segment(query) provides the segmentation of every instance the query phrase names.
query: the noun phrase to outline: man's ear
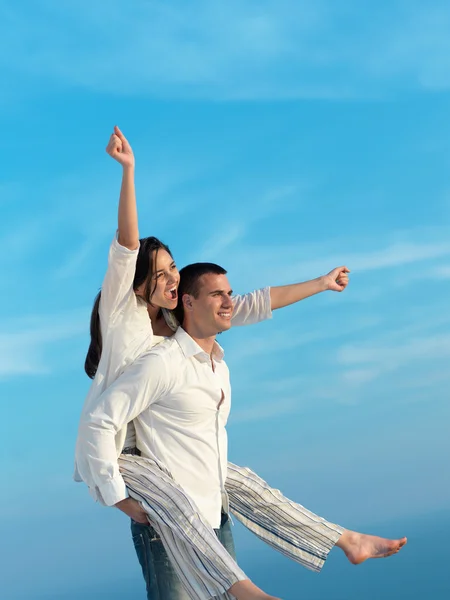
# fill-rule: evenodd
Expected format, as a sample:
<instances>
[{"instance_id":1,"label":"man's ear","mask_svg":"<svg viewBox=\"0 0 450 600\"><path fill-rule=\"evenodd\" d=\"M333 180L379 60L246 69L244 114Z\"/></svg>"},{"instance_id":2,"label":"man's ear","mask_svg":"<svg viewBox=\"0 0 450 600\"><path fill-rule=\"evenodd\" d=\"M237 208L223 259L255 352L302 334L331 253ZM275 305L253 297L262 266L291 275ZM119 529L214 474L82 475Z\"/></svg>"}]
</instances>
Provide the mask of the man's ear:
<instances>
[{"instance_id":1,"label":"man's ear","mask_svg":"<svg viewBox=\"0 0 450 600\"><path fill-rule=\"evenodd\" d=\"M193 307L192 301L192 297L188 294L183 294L182 299L182 301L183 307L185 311L192 311Z\"/></svg>"}]
</instances>

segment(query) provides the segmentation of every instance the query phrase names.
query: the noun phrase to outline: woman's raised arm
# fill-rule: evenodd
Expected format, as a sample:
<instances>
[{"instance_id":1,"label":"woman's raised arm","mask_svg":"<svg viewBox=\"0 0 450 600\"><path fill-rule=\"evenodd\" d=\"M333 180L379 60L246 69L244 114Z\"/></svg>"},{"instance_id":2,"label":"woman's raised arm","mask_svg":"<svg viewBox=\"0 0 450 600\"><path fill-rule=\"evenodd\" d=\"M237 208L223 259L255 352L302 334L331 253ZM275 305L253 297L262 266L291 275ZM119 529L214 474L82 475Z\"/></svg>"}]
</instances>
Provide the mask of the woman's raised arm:
<instances>
[{"instance_id":1,"label":"woman's raised arm","mask_svg":"<svg viewBox=\"0 0 450 600\"><path fill-rule=\"evenodd\" d=\"M119 204L118 217L118 241L120 245L132 250L138 249L139 239L138 221L135 188L134 175L135 162L133 152L129 143L119 128L116 125L106 148L107 153L123 166L123 173Z\"/></svg>"},{"instance_id":2,"label":"woman's raised arm","mask_svg":"<svg viewBox=\"0 0 450 600\"><path fill-rule=\"evenodd\" d=\"M139 243L139 237L134 176L135 161L132 149L129 143L118 127L116 125L106 148L106 152L123 167L123 173L118 212L118 235L111 245L108 260L108 267L102 285L98 311L101 318L104 335L118 314L122 314L124 305L129 300L135 301L133 286Z\"/></svg>"}]
</instances>

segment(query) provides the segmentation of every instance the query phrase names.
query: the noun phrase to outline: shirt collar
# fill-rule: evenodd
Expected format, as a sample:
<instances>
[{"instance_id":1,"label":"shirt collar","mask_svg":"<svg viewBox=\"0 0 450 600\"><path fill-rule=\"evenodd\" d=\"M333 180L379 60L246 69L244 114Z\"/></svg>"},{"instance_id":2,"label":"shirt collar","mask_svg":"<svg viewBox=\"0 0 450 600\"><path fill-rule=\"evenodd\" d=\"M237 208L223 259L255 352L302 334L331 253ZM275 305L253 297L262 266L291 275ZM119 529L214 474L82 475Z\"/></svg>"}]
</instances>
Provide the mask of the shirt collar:
<instances>
[{"instance_id":1,"label":"shirt collar","mask_svg":"<svg viewBox=\"0 0 450 600\"><path fill-rule=\"evenodd\" d=\"M189 358L194 356L201 361L210 360L209 354L205 352L189 334L180 326L179 326L174 336L186 358ZM223 360L224 356L224 350L215 340L213 348L212 355L215 361L219 362Z\"/></svg>"}]
</instances>

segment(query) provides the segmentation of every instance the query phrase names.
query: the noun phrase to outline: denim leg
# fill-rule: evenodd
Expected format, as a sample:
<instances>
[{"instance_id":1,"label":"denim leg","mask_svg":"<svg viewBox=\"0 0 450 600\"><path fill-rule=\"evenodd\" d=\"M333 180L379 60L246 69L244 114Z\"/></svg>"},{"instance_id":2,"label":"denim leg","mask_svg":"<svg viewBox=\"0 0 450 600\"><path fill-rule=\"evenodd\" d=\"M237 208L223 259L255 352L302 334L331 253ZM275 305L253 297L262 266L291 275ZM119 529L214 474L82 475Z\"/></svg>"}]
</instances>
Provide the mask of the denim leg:
<instances>
[{"instance_id":1,"label":"denim leg","mask_svg":"<svg viewBox=\"0 0 450 600\"><path fill-rule=\"evenodd\" d=\"M131 529L133 541L146 584L147 594L147 600L190 600L170 562L161 540L155 530L149 525L141 524L131 520ZM222 513L221 528L215 531L221 543L232 557L236 559L235 549L230 520L228 515Z\"/></svg>"},{"instance_id":2,"label":"denim leg","mask_svg":"<svg viewBox=\"0 0 450 600\"><path fill-rule=\"evenodd\" d=\"M148 600L190 600L181 583L166 553L161 540L159 536L151 526L138 523L132 520L131 523L131 531L135 548L142 570L146 586Z\"/></svg>"},{"instance_id":3,"label":"denim leg","mask_svg":"<svg viewBox=\"0 0 450 600\"><path fill-rule=\"evenodd\" d=\"M232 532L231 527L231 522L230 518L228 514L222 513L221 526L219 530L215 530L219 540L221 543L232 557L232 558L236 560L236 555L234 541Z\"/></svg>"}]
</instances>

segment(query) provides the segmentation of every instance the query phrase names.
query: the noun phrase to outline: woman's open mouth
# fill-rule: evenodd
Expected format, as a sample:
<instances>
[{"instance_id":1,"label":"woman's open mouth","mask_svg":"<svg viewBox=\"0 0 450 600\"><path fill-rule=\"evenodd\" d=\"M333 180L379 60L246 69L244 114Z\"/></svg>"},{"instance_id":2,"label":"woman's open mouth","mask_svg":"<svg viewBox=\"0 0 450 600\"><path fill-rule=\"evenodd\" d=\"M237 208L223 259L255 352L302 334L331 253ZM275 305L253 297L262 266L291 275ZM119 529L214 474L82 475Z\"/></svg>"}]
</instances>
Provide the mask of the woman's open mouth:
<instances>
[{"instance_id":1,"label":"woman's open mouth","mask_svg":"<svg viewBox=\"0 0 450 600\"><path fill-rule=\"evenodd\" d=\"M166 292L165 293L166 297L169 299L173 300L177 299L177 289L178 288L174 287L172 288Z\"/></svg>"}]
</instances>

